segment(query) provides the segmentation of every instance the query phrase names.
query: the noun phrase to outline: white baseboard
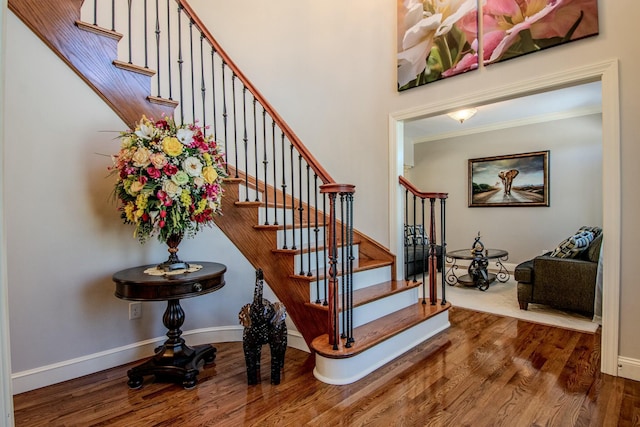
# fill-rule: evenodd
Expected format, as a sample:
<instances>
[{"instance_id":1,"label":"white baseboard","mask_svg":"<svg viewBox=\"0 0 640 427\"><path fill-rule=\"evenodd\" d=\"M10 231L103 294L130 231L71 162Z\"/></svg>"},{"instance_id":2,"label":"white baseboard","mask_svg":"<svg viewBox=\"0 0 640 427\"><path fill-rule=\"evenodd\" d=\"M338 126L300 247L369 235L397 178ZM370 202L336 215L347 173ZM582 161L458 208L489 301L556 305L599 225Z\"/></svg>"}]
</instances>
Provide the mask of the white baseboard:
<instances>
[{"instance_id":1,"label":"white baseboard","mask_svg":"<svg viewBox=\"0 0 640 427\"><path fill-rule=\"evenodd\" d=\"M618 376L636 381L640 381L640 360L619 356L618 359L618 365L617 374Z\"/></svg>"},{"instance_id":2,"label":"white baseboard","mask_svg":"<svg viewBox=\"0 0 640 427\"><path fill-rule=\"evenodd\" d=\"M166 336L155 338L100 352L12 374L12 380L13 394L17 394L87 375L146 358L153 354L154 349L166 340ZM188 345L196 345L208 343L237 342L242 341L243 326L224 326L187 331L182 334ZM304 351L309 352L306 342L298 331L290 330L288 334L288 346Z\"/></svg>"}]
</instances>

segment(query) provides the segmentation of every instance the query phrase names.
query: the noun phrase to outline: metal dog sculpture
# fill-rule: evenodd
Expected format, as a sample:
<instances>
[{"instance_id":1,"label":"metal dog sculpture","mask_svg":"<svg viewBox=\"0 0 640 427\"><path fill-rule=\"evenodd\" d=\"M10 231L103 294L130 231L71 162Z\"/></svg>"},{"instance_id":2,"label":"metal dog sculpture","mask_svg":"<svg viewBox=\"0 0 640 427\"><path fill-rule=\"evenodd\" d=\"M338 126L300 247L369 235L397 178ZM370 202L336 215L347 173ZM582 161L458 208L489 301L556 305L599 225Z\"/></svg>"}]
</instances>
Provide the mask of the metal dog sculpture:
<instances>
[{"instance_id":1,"label":"metal dog sculpture","mask_svg":"<svg viewBox=\"0 0 640 427\"><path fill-rule=\"evenodd\" d=\"M285 323L286 313L285 307L281 302L272 303L263 298L263 271L259 268L256 272L256 282L253 302L243 306L238 315L240 322L244 327L243 338L243 346L247 368L248 385L257 385L259 376L262 345L269 344L271 359L271 384L280 384L281 370L284 366L284 358L287 345L287 328Z\"/></svg>"}]
</instances>

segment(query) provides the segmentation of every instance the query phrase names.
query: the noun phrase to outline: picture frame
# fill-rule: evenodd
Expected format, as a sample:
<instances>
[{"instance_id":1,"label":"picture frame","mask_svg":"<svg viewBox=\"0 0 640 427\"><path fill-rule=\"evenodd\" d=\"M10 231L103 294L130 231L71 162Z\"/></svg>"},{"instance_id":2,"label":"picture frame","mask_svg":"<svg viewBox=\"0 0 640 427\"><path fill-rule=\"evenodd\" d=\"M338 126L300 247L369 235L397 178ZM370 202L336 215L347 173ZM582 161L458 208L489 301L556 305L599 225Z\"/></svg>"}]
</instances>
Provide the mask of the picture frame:
<instances>
[{"instance_id":1,"label":"picture frame","mask_svg":"<svg viewBox=\"0 0 640 427\"><path fill-rule=\"evenodd\" d=\"M549 206L549 159L550 151L543 151L478 158L468 160L468 207L520 207Z\"/></svg>"}]
</instances>

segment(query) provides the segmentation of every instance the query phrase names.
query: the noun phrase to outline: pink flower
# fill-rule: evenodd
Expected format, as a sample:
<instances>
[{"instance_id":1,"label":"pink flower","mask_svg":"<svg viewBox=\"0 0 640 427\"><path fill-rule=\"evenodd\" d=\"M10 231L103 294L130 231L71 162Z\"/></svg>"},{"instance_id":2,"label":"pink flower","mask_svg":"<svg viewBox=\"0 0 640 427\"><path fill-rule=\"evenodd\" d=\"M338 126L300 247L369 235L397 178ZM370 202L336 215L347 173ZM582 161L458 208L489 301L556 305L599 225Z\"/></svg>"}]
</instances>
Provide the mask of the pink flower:
<instances>
[{"instance_id":1,"label":"pink flower","mask_svg":"<svg viewBox=\"0 0 640 427\"><path fill-rule=\"evenodd\" d=\"M478 65L478 53L468 53L453 67L446 71L442 73L442 77L448 77L462 73L470 70L477 69Z\"/></svg>"},{"instance_id":2,"label":"pink flower","mask_svg":"<svg viewBox=\"0 0 640 427\"><path fill-rule=\"evenodd\" d=\"M148 167L146 170L150 178L156 179L160 178L162 175L162 171L153 167Z\"/></svg>"},{"instance_id":3,"label":"pink flower","mask_svg":"<svg viewBox=\"0 0 640 427\"><path fill-rule=\"evenodd\" d=\"M488 0L483 8L484 44L484 60L489 63L499 60L508 49L518 41L521 32L529 30L534 41L559 37L565 37L579 20L580 22L570 38L575 39L598 33L597 12L597 0Z\"/></svg>"}]
</instances>

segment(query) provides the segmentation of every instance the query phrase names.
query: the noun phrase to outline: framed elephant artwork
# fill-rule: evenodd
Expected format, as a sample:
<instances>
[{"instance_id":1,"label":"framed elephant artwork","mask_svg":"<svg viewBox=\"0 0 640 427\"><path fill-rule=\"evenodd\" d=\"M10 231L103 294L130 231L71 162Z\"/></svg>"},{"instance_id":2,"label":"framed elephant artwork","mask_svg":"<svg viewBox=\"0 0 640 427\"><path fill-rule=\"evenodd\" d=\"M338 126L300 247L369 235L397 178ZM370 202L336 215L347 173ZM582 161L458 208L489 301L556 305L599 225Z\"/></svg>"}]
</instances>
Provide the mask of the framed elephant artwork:
<instances>
[{"instance_id":1,"label":"framed elephant artwork","mask_svg":"<svg viewBox=\"0 0 640 427\"><path fill-rule=\"evenodd\" d=\"M474 207L549 206L549 151L539 151L541 152L524 153L472 159L468 160L468 207Z\"/></svg>"}]
</instances>

